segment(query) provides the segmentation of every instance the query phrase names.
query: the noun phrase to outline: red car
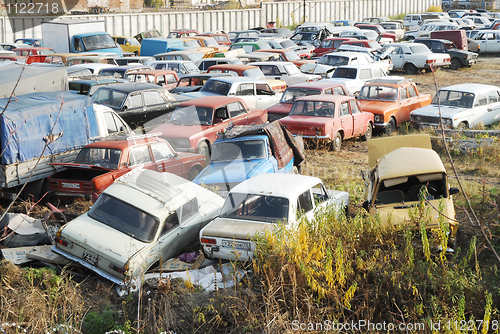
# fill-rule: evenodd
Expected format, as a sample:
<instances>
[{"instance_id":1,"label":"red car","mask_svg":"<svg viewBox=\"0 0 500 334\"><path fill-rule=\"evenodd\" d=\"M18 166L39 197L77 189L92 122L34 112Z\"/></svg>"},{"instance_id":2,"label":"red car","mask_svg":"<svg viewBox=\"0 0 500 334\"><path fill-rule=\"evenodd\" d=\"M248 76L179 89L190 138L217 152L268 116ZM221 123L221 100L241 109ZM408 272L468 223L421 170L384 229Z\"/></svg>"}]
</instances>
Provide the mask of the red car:
<instances>
[{"instance_id":1,"label":"red car","mask_svg":"<svg viewBox=\"0 0 500 334\"><path fill-rule=\"evenodd\" d=\"M217 44L229 46L232 44L230 39L228 35L224 33L204 33L202 34L198 34L198 36L203 36L212 37L219 43Z\"/></svg>"},{"instance_id":2,"label":"red car","mask_svg":"<svg viewBox=\"0 0 500 334\"><path fill-rule=\"evenodd\" d=\"M178 153L170 146L168 142L154 135L134 135L124 138L109 140L97 141L82 148L74 163L55 163L50 165L67 167L65 169L49 177L49 191L52 196L64 199L72 199L81 197L95 201L100 194L120 176L140 166L144 168L162 172L169 172L191 180L204 168L206 156L190 153Z\"/></svg>"},{"instance_id":3,"label":"red car","mask_svg":"<svg viewBox=\"0 0 500 334\"><path fill-rule=\"evenodd\" d=\"M321 43L313 52L313 57L320 57L328 53L334 52L342 42L349 41L355 41L358 39L347 37L336 37L332 38L328 38L324 39Z\"/></svg>"},{"instance_id":4,"label":"red car","mask_svg":"<svg viewBox=\"0 0 500 334\"><path fill-rule=\"evenodd\" d=\"M289 115L279 121L294 135L301 135L306 140L314 140L327 142L331 144L331 149L335 151L340 150L343 140L360 136L366 140L372 137L374 118L373 114L368 112L362 112L356 99L351 96L327 95L304 96L295 100Z\"/></svg>"},{"instance_id":5,"label":"red car","mask_svg":"<svg viewBox=\"0 0 500 334\"><path fill-rule=\"evenodd\" d=\"M11 50L17 54L15 55L21 56L28 57L32 55L47 55L54 54L55 52L52 48L44 47L31 47L26 47L18 48Z\"/></svg>"},{"instance_id":6,"label":"red car","mask_svg":"<svg viewBox=\"0 0 500 334\"><path fill-rule=\"evenodd\" d=\"M146 82L155 84L168 90L170 90L176 87L178 83L179 79L176 72L171 70L145 70L141 71L131 72L126 75L126 79L132 82Z\"/></svg>"},{"instance_id":7,"label":"red car","mask_svg":"<svg viewBox=\"0 0 500 334\"><path fill-rule=\"evenodd\" d=\"M218 132L235 125L247 125L262 124L267 121L267 114L266 110L249 110L245 102L238 98L225 96L211 96L209 97L202 97L181 103L174 111L168 123L162 125L154 129L149 133L156 133L161 132L160 136L165 139L178 151L195 151L210 158L211 147L212 143L216 140Z\"/></svg>"},{"instance_id":8,"label":"red car","mask_svg":"<svg viewBox=\"0 0 500 334\"><path fill-rule=\"evenodd\" d=\"M293 85L287 88L282 97L279 103L267 109L269 122L279 119L288 115L291 109L293 104L297 98L305 96L326 94L331 95L350 95L343 84L324 80L319 80L321 81L310 82Z\"/></svg>"}]
</instances>

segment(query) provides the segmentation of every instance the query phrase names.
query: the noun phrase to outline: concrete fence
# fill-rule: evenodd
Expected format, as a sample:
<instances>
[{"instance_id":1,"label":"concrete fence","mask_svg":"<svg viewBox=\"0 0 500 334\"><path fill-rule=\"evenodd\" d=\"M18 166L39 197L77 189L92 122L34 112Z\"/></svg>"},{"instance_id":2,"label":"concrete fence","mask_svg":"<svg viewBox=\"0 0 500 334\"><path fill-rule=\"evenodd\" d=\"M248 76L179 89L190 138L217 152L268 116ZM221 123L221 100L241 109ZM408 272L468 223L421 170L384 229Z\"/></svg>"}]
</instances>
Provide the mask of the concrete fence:
<instances>
[{"instance_id":1,"label":"concrete fence","mask_svg":"<svg viewBox=\"0 0 500 334\"><path fill-rule=\"evenodd\" d=\"M157 29L166 35L171 30L179 28L189 28L201 31L222 30L229 31L246 29L261 26L265 26L267 21L278 21L285 25L289 25L299 22L305 16L307 22L328 22L333 20L350 19L360 22L364 17L377 16L391 16L406 13L422 13L432 5L441 6L441 0L334 0L330 1L307 1L304 12L304 2L300 1L268 2L261 3L261 8L254 9L190 11L153 13L122 13L91 15L69 15L62 18L67 19L97 19L106 21L106 31L112 35L132 36L147 29ZM32 16L1 16L0 21L0 42L13 42L16 38L27 37L42 38L40 22L53 20L54 17L46 16L42 17Z\"/></svg>"}]
</instances>

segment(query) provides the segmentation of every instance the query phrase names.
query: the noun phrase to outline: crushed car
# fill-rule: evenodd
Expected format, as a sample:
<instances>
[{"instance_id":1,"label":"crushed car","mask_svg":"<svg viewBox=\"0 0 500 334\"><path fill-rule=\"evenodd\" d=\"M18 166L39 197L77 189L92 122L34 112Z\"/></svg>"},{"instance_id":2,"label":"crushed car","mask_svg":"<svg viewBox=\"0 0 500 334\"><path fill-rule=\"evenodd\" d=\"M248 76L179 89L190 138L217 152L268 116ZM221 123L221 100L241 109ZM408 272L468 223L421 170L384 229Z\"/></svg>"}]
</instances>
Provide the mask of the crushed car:
<instances>
[{"instance_id":1,"label":"crushed car","mask_svg":"<svg viewBox=\"0 0 500 334\"><path fill-rule=\"evenodd\" d=\"M57 234L53 251L95 272L101 276L121 286L126 285L127 280L140 278L143 273L153 266L180 254L183 249L195 241L201 229L219 214L224 201L220 196L183 178L170 173L161 173L145 169L137 169L122 176L103 192L91 209L62 227Z\"/></svg>"},{"instance_id":2,"label":"crushed car","mask_svg":"<svg viewBox=\"0 0 500 334\"><path fill-rule=\"evenodd\" d=\"M272 230L278 223L283 223L287 229L296 229L303 219L313 220L315 213L321 210L334 210L339 215L347 211L349 204L349 193L342 191L330 190L325 187L319 178L309 176L289 174L260 174L249 179L234 187L229 193L219 216L200 231L199 237L205 256L209 258L230 260L245 261L251 260L256 247L254 239L258 234L266 230Z\"/></svg>"}]
</instances>

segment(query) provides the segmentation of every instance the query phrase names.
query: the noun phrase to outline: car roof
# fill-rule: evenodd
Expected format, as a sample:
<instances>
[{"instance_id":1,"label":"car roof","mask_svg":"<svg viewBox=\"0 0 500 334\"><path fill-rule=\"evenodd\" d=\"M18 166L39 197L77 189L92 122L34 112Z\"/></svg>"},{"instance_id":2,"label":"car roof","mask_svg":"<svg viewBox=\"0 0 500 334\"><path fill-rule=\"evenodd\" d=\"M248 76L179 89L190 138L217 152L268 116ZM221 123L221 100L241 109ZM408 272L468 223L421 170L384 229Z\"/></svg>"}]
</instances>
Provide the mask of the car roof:
<instances>
[{"instance_id":1,"label":"car roof","mask_svg":"<svg viewBox=\"0 0 500 334\"><path fill-rule=\"evenodd\" d=\"M325 94L321 95L315 95L303 96L296 99L295 98L295 102L304 100L307 101L313 101L332 102L336 103L340 102L343 102L349 100L356 99L352 96L346 95L334 95Z\"/></svg>"},{"instance_id":2,"label":"car roof","mask_svg":"<svg viewBox=\"0 0 500 334\"><path fill-rule=\"evenodd\" d=\"M293 199L294 200L305 191L315 186L319 183L322 183L320 179L315 177L303 175L279 173L264 173L253 177L242 182L234 187L229 193L243 193L268 195Z\"/></svg>"},{"instance_id":3,"label":"car roof","mask_svg":"<svg viewBox=\"0 0 500 334\"><path fill-rule=\"evenodd\" d=\"M216 64L218 65L213 65L209 67L209 70L218 70L222 69L233 70L237 69L242 71L258 67L257 66L238 64Z\"/></svg>"},{"instance_id":4,"label":"car roof","mask_svg":"<svg viewBox=\"0 0 500 334\"><path fill-rule=\"evenodd\" d=\"M142 135L133 135L127 134L125 135L119 135L110 137L106 137L101 140L98 140L85 146L85 148L100 147L123 150L124 148L128 148L149 143L154 143L158 142L167 141L165 139L150 135L146 136Z\"/></svg>"},{"instance_id":5,"label":"car roof","mask_svg":"<svg viewBox=\"0 0 500 334\"><path fill-rule=\"evenodd\" d=\"M382 180L394 178L411 175L415 175L441 172L446 173L445 168L438 154L434 150L430 149L411 147L402 147L385 155L379 159L378 168L379 179Z\"/></svg>"},{"instance_id":6,"label":"car roof","mask_svg":"<svg viewBox=\"0 0 500 334\"><path fill-rule=\"evenodd\" d=\"M257 79L254 79L250 77L234 77L231 76L227 77L217 77L216 80L227 82L232 84L233 83L245 82L250 83L267 83L266 81Z\"/></svg>"},{"instance_id":7,"label":"car roof","mask_svg":"<svg viewBox=\"0 0 500 334\"><path fill-rule=\"evenodd\" d=\"M220 106L225 105L237 101L239 101L246 106L246 105L240 98L229 96L211 96L207 97L201 97L186 101L178 105L178 107L188 106L192 106L192 105L201 107L216 108Z\"/></svg>"},{"instance_id":8,"label":"car roof","mask_svg":"<svg viewBox=\"0 0 500 334\"><path fill-rule=\"evenodd\" d=\"M188 62L190 62L194 64L192 61L188 60L158 60L153 62L155 64L164 64L168 63L175 64L182 64Z\"/></svg>"},{"instance_id":9,"label":"car roof","mask_svg":"<svg viewBox=\"0 0 500 334\"><path fill-rule=\"evenodd\" d=\"M447 90L465 92L478 93L483 92L486 90L496 89L498 91L499 87L491 85L483 84L472 83L468 83L466 84L460 84L444 87L439 90Z\"/></svg>"},{"instance_id":10,"label":"car roof","mask_svg":"<svg viewBox=\"0 0 500 334\"><path fill-rule=\"evenodd\" d=\"M143 90L148 90L153 89L158 90L162 90L162 88L155 84L149 83L127 82L128 83L123 83L111 84L98 89L105 89L119 91L127 94L133 92Z\"/></svg>"}]
</instances>

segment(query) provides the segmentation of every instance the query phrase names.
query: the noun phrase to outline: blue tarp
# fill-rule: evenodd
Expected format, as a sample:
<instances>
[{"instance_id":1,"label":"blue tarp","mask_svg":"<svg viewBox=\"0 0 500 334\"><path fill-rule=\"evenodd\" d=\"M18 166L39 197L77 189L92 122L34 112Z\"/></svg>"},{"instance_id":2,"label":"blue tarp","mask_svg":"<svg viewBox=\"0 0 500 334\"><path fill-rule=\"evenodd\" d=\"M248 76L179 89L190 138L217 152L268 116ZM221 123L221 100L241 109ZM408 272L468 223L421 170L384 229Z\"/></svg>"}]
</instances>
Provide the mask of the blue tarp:
<instances>
[{"instance_id":1,"label":"blue tarp","mask_svg":"<svg viewBox=\"0 0 500 334\"><path fill-rule=\"evenodd\" d=\"M48 156L61 153L82 147L89 143L89 138L97 136L97 123L91 100L86 96L65 92L37 93L20 96L12 100L0 118L0 164L10 164L18 162L24 162L41 156L46 142L50 142L43 155ZM9 98L0 99L0 111L4 110ZM52 126L54 128L50 137Z\"/></svg>"}]
</instances>

